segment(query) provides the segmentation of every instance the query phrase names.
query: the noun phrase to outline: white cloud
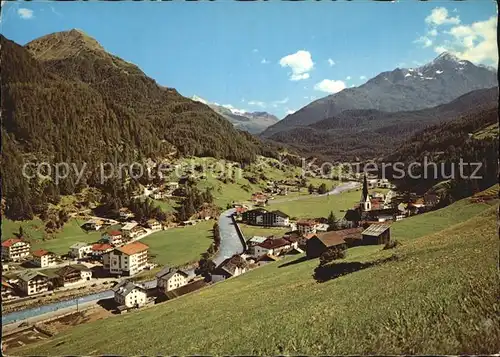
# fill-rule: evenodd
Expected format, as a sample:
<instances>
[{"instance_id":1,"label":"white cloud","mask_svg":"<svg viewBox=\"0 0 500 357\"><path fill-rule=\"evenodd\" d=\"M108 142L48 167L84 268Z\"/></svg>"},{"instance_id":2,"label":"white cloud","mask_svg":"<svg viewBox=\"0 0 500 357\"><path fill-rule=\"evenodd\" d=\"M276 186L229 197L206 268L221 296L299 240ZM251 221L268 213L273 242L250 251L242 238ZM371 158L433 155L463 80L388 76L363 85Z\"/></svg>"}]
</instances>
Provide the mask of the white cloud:
<instances>
[{"instance_id":1,"label":"white cloud","mask_svg":"<svg viewBox=\"0 0 500 357\"><path fill-rule=\"evenodd\" d=\"M288 115L292 114L296 112L296 110L292 110L288 109L286 111L287 116Z\"/></svg>"},{"instance_id":2,"label":"white cloud","mask_svg":"<svg viewBox=\"0 0 500 357\"><path fill-rule=\"evenodd\" d=\"M340 80L333 80L325 79L315 85L314 88L316 90L332 94L335 93L342 91L346 86L344 82Z\"/></svg>"},{"instance_id":3,"label":"white cloud","mask_svg":"<svg viewBox=\"0 0 500 357\"><path fill-rule=\"evenodd\" d=\"M271 62L269 61L264 58L261 60L261 64L267 64Z\"/></svg>"},{"instance_id":4,"label":"white cloud","mask_svg":"<svg viewBox=\"0 0 500 357\"><path fill-rule=\"evenodd\" d=\"M460 19L458 16L454 17L450 17L446 8L442 7L437 7L432 10L430 15L425 18L425 22L430 25L435 26L437 26L449 24L458 24L460 23Z\"/></svg>"},{"instance_id":5,"label":"white cloud","mask_svg":"<svg viewBox=\"0 0 500 357\"><path fill-rule=\"evenodd\" d=\"M27 19L25 20L31 19L34 17L33 10L28 9L24 8L19 8L17 11L18 15L23 19Z\"/></svg>"},{"instance_id":6,"label":"white cloud","mask_svg":"<svg viewBox=\"0 0 500 357\"><path fill-rule=\"evenodd\" d=\"M350 80L351 78L351 76L347 76L346 79L346 80Z\"/></svg>"},{"instance_id":7,"label":"white cloud","mask_svg":"<svg viewBox=\"0 0 500 357\"><path fill-rule=\"evenodd\" d=\"M436 53L441 53L445 51L449 52L458 57L472 62L479 63L485 62L490 63L497 63L498 59L497 42L497 17L492 15L489 19L475 22L469 25L461 25L452 27L446 34L450 36L452 40L448 40L441 44L436 45L434 49Z\"/></svg>"},{"instance_id":8,"label":"white cloud","mask_svg":"<svg viewBox=\"0 0 500 357\"><path fill-rule=\"evenodd\" d=\"M438 33L437 29L431 29L428 33L429 36L436 37Z\"/></svg>"},{"instance_id":9,"label":"white cloud","mask_svg":"<svg viewBox=\"0 0 500 357\"><path fill-rule=\"evenodd\" d=\"M355 85L353 83L350 87L353 88L351 87L355 87Z\"/></svg>"},{"instance_id":10,"label":"white cloud","mask_svg":"<svg viewBox=\"0 0 500 357\"><path fill-rule=\"evenodd\" d=\"M253 106L257 106L263 108L267 107L266 106L266 104L264 102L260 101L250 101L246 104Z\"/></svg>"},{"instance_id":11,"label":"white cloud","mask_svg":"<svg viewBox=\"0 0 500 357\"><path fill-rule=\"evenodd\" d=\"M293 72L290 78L291 81L297 81L307 79L310 77L309 73L299 74L293 74Z\"/></svg>"},{"instance_id":12,"label":"white cloud","mask_svg":"<svg viewBox=\"0 0 500 357\"><path fill-rule=\"evenodd\" d=\"M336 64L335 61L334 61L330 58L328 59L328 63L330 66L334 66Z\"/></svg>"},{"instance_id":13,"label":"white cloud","mask_svg":"<svg viewBox=\"0 0 500 357\"><path fill-rule=\"evenodd\" d=\"M257 49L253 49L252 52L255 53L259 52L259 50Z\"/></svg>"},{"instance_id":14,"label":"white cloud","mask_svg":"<svg viewBox=\"0 0 500 357\"><path fill-rule=\"evenodd\" d=\"M361 80L366 80L367 78L367 77L363 75L358 78Z\"/></svg>"},{"instance_id":15,"label":"white cloud","mask_svg":"<svg viewBox=\"0 0 500 357\"><path fill-rule=\"evenodd\" d=\"M419 38L414 41L414 43L421 43L424 48L430 47L433 43L431 39L426 36L420 36Z\"/></svg>"},{"instance_id":16,"label":"white cloud","mask_svg":"<svg viewBox=\"0 0 500 357\"><path fill-rule=\"evenodd\" d=\"M290 80L295 81L301 80L309 78L309 74L308 72L312 70L314 66L310 52L302 50L300 50L295 53L288 55L280 59L279 64L283 67L289 67L292 71L290 78Z\"/></svg>"}]
</instances>

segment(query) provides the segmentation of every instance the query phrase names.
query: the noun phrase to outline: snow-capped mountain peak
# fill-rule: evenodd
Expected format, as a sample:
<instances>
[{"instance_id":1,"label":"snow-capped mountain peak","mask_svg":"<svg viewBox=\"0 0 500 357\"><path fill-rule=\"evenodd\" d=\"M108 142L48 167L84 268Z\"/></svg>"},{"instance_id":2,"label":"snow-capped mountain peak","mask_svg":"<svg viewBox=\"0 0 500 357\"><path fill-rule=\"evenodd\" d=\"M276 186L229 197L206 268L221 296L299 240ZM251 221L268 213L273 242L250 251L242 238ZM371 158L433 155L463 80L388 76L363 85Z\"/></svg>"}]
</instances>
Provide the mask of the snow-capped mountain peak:
<instances>
[{"instance_id":1,"label":"snow-capped mountain peak","mask_svg":"<svg viewBox=\"0 0 500 357\"><path fill-rule=\"evenodd\" d=\"M206 100L202 98L197 96L198 95L193 95L191 98L192 100L200 102L204 104L208 104L208 100L207 102Z\"/></svg>"}]
</instances>

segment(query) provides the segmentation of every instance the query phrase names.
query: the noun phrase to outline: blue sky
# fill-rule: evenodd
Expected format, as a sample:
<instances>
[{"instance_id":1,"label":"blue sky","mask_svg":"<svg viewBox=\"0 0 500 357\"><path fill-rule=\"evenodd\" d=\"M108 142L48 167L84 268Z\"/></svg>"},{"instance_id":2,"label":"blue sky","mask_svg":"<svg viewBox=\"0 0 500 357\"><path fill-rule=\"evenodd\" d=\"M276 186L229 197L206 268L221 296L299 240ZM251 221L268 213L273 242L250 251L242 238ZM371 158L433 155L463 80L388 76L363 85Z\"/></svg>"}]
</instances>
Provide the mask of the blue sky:
<instances>
[{"instance_id":1,"label":"blue sky","mask_svg":"<svg viewBox=\"0 0 500 357\"><path fill-rule=\"evenodd\" d=\"M429 61L436 57L440 51L447 50L462 58L496 66L497 57L496 40L496 3L490 0L417 2L410 0L388 3L366 1L340 2L323 1L287 2L275 1L246 3L220 0L212 2L20 2L3 4L0 33L22 45L45 34L77 28L82 30L99 41L106 50L138 66L161 85L173 87L186 96L196 95L212 102L250 111L265 110L281 118L314 100L338 91L345 87L357 86L381 72L400 67L414 67Z\"/></svg>"}]
</instances>

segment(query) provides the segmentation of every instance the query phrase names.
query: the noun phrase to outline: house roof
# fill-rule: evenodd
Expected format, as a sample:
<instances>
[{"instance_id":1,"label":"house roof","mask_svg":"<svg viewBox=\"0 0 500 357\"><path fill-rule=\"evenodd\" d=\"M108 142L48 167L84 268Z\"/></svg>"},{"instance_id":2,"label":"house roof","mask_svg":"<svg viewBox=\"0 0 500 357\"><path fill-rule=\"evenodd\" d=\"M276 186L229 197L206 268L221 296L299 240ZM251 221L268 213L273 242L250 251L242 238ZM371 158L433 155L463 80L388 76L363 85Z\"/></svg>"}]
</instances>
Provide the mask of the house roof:
<instances>
[{"instance_id":1,"label":"house roof","mask_svg":"<svg viewBox=\"0 0 500 357\"><path fill-rule=\"evenodd\" d=\"M110 250L114 247L112 245L105 243L96 243L92 245L92 250L95 251L105 251Z\"/></svg>"},{"instance_id":2,"label":"house roof","mask_svg":"<svg viewBox=\"0 0 500 357\"><path fill-rule=\"evenodd\" d=\"M23 240L16 238L12 238L5 240L2 244L1 243L2 247L9 247L16 243L21 242L23 242Z\"/></svg>"},{"instance_id":3,"label":"house roof","mask_svg":"<svg viewBox=\"0 0 500 357\"><path fill-rule=\"evenodd\" d=\"M249 242L259 244L267 240L268 238L266 237L258 236L254 236L247 241Z\"/></svg>"},{"instance_id":4,"label":"house roof","mask_svg":"<svg viewBox=\"0 0 500 357\"><path fill-rule=\"evenodd\" d=\"M139 285L137 285L127 280L123 280L112 288L112 291L117 294L122 296L126 296L135 289L142 290L140 291L146 292L144 287Z\"/></svg>"},{"instance_id":5,"label":"house roof","mask_svg":"<svg viewBox=\"0 0 500 357\"><path fill-rule=\"evenodd\" d=\"M245 212L248 213L267 213L267 210L266 210L262 208L257 208L253 209Z\"/></svg>"},{"instance_id":6,"label":"house roof","mask_svg":"<svg viewBox=\"0 0 500 357\"><path fill-rule=\"evenodd\" d=\"M323 234L316 235L316 238L322 242L326 247L330 247L342 244L346 244L343 236L333 231L330 232L322 233Z\"/></svg>"},{"instance_id":7,"label":"house roof","mask_svg":"<svg viewBox=\"0 0 500 357\"><path fill-rule=\"evenodd\" d=\"M316 236L325 246L329 247L345 243L345 239L350 238L360 238L360 234L363 229L361 228L352 228L348 229L327 232L318 234Z\"/></svg>"},{"instance_id":8,"label":"house roof","mask_svg":"<svg viewBox=\"0 0 500 357\"><path fill-rule=\"evenodd\" d=\"M118 236L122 234L121 232L117 230L112 230L114 231L110 231L108 234L111 236Z\"/></svg>"},{"instance_id":9,"label":"house roof","mask_svg":"<svg viewBox=\"0 0 500 357\"><path fill-rule=\"evenodd\" d=\"M297 225L308 226L312 226L316 225L317 222L313 220L299 220L297 223Z\"/></svg>"},{"instance_id":10,"label":"house roof","mask_svg":"<svg viewBox=\"0 0 500 357\"><path fill-rule=\"evenodd\" d=\"M96 219L92 219L88 220L88 221L84 223L84 225L87 224L91 224L102 225L104 222L102 220Z\"/></svg>"},{"instance_id":11,"label":"house roof","mask_svg":"<svg viewBox=\"0 0 500 357\"><path fill-rule=\"evenodd\" d=\"M136 222L129 222L125 224L122 228L123 231L128 231L137 226L138 223Z\"/></svg>"},{"instance_id":12,"label":"house roof","mask_svg":"<svg viewBox=\"0 0 500 357\"><path fill-rule=\"evenodd\" d=\"M177 273L178 273L187 277L190 275L186 272L180 269L171 268L169 267L164 267L160 272L156 274L156 277L159 279L163 279L167 280L171 277Z\"/></svg>"},{"instance_id":13,"label":"house roof","mask_svg":"<svg viewBox=\"0 0 500 357\"><path fill-rule=\"evenodd\" d=\"M48 278L48 276L42 273L35 271L26 271L24 272L19 274L18 277L21 280L28 282L38 276L45 277L43 278Z\"/></svg>"},{"instance_id":14,"label":"house roof","mask_svg":"<svg viewBox=\"0 0 500 357\"><path fill-rule=\"evenodd\" d=\"M232 257L226 259L222 262L219 265L215 270L214 274L221 273L223 274L221 275L228 275L233 276L239 263L243 263L246 264L246 262L241 256L237 255L233 255Z\"/></svg>"},{"instance_id":15,"label":"house roof","mask_svg":"<svg viewBox=\"0 0 500 357\"><path fill-rule=\"evenodd\" d=\"M372 224L366 229L362 232L363 235L374 236L379 236L387 230L390 229L390 225L388 224Z\"/></svg>"},{"instance_id":16,"label":"house roof","mask_svg":"<svg viewBox=\"0 0 500 357\"><path fill-rule=\"evenodd\" d=\"M285 218L290 218L288 217L290 216L285 213L279 210L275 210L275 211L270 212L280 217Z\"/></svg>"},{"instance_id":17,"label":"house roof","mask_svg":"<svg viewBox=\"0 0 500 357\"><path fill-rule=\"evenodd\" d=\"M33 252L32 251L32 255L36 257L40 257L51 254L52 255L54 255L54 253L48 251L43 249L40 249Z\"/></svg>"},{"instance_id":18,"label":"house roof","mask_svg":"<svg viewBox=\"0 0 500 357\"><path fill-rule=\"evenodd\" d=\"M257 245L259 246L266 249L273 249L288 245L290 245L290 242L287 240L283 238L271 239L273 238L268 238L263 242Z\"/></svg>"},{"instance_id":19,"label":"house roof","mask_svg":"<svg viewBox=\"0 0 500 357\"><path fill-rule=\"evenodd\" d=\"M75 264L77 265L73 265L65 266L56 271L55 274L59 276L64 277L68 275L69 274L77 272L79 273L82 271L90 271L90 269L84 265L80 264Z\"/></svg>"},{"instance_id":20,"label":"house roof","mask_svg":"<svg viewBox=\"0 0 500 357\"><path fill-rule=\"evenodd\" d=\"M88 243L78 242L70 246L70 249L79 249L90 245Z\"/></svg>"},{"instance_id":21,"label":"house roof","mask_svg":"<svg viewBox=\"0 0 500 357\"><path fill-rule=\"evenodd\" d=\"M146 222L149 224L158 224L159 222L155 219L150 219Z\"/></svg>"},{"instance_id":22,"label":"house roof","mask_svg":"<svg viewBox=\"0 0 500 357\"><path fill-rule=\"evenodd\" d=\"M116 249L123 253L127 255L131 255L139 253L148 250L149 248L150 247L145 244L137 241L136 242L130 243Z\"/></svg>"}]
</instances>

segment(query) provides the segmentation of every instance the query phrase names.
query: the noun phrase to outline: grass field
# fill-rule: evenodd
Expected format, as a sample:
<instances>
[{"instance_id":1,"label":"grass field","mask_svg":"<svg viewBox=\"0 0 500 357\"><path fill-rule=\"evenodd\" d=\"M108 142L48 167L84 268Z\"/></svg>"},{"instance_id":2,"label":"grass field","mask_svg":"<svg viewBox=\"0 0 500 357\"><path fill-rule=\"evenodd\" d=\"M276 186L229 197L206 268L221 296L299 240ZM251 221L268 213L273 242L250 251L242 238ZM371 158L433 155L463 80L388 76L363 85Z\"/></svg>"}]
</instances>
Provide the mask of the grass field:
<instances>
[{"instance_id":1,"label":"grass field","mask_svg":"<svg viewBox=\"0 0 500 357\"><path fill-rule=\"evenodd\" d=\"M313 218L322 217L327 217L332 210L338 219L342 218L345 215L340 210L346 210L353 207L360 200L360 192L353 190L354 191L342 193L338 195L322 196L313 196L292 201L279 203L271 203L268 208L270 210L280 210L292 217L302 218L305 217Z\"/></svg>"},{"instance_id":2,"label":"grass field","mask_svg":"<svg viewBox=\"0 0 500 357\"><path fill-rule=\"evenodd\" d=\"M239 226L245 237L248 239L254 236L262 236L266 237L272 235L282 235L291 229L289 228L271 227L267 228L267 227L254 226L243 224L239 224Z\"/></svg>"},{"instance_id":3,"label":"grass field","mask_svg":"<svg viewBox=\"0 0 500 357\"><path fill-rule=\"evenodd\" d=\"M311 275L318 263L317 259L300 262L294 257L258 268L241 276L155 307L79 326L49 340L11 352L17 355L118 354L181 354L185 355L202 354L294 355L303 354L491 354L500 351L500 341L497 262L498 258L498 242L495 207L480 207L479 214L461 223L448 219L446 224L433 224L422 238L407 240L396 249L382 251L380 246L351 248L346 258L338 263L351 264L396 255L399 259L351 273L323 283L316 282ZM464 212L464 207L458 208L453 205L438 213L441 218L451 213ZM407 229L418 228L423 222L417 217L407 219ZM171 327L165 335L165 324ZM102 335L95 331L108 331Z\"/></svg>"},{"instance_id":4,"label":"grass field","mask_svg":"<svg viewBox=\"0 0 500 357\"><path fill-rule=\"evenodd\" d=\"M150 247L149 253L156 255L152 260L162 265L179 266L199 259L201 253L205 252L212 242L213 233L211 232L215 221L207 221L199 223L194 226L190 226L175 228L157 232L150 235L140 241Z\"/></svg>"},{"instance_id":5,"label":"grass field","mask_svg":"<svg viewBox=\"0 0 500 357\"><path fill-rule=\"evenodd\" d=\"M19 227L22 226L25 235L33 239L42 239L44 231L44 224L40 219L36 218L32 220L28 221L13 221L2 217L2 241L15 237L14 234L19 232Z\"/></svg>"}]
</instances>

